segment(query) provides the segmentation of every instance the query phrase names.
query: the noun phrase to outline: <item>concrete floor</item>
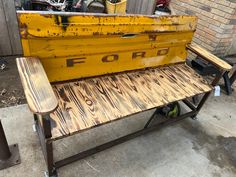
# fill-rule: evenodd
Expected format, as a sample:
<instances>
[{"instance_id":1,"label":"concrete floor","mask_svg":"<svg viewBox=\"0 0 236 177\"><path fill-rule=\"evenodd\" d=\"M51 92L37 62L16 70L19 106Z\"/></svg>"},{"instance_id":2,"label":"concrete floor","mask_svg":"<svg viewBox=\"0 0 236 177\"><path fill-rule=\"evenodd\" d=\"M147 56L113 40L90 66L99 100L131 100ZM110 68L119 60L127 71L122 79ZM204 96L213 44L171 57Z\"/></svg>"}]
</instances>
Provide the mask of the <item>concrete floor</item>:
<instances>
[{"instance_id":1,"label":"concrete floor","mask_svg":"<svg viewBox=\"0 0 236 177\"><path fill-rule=\"evenodd\" d=\"M236 177L236 91L230 97L223 94L221 97L211 97L199 115L197 120L188 119L178 124L142 136L77 162L64 167L59 170L59 177L160 177ZM21 164L2 171L0 171L0 177L41 177L46 168L38 139L32 128L33 118L26 105L20 106L0 109L0 116L8 138L9 144L15 143L19 144L22 163ZM144 123L151 114L151 111L134 116L132 119L126 119L100 127L84 133L80 136L76 135L63 141L57 141L55 147L56 159L60 159L64 156L72 154L92 146L122 135L142 127Z\"/></svg>"}]
</instances>

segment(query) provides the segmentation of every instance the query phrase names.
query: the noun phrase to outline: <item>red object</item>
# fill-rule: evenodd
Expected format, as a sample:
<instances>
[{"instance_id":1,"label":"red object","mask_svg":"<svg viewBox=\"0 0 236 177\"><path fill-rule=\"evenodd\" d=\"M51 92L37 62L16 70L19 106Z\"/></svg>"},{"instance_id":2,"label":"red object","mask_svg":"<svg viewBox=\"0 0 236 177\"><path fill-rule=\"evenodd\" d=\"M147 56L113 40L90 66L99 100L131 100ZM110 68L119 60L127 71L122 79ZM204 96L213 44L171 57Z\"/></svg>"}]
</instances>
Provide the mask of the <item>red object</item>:
<instances>
[{"instance_id":1,"label":"red object","mask_svg":"<svg viewBox=\"0 0 236 177\"><path fill-rule=\"evenodd\" d=\"M162 5L166 7L169 6L170 0L157 0L157 5Z\"/></svg>"}]
</instances>

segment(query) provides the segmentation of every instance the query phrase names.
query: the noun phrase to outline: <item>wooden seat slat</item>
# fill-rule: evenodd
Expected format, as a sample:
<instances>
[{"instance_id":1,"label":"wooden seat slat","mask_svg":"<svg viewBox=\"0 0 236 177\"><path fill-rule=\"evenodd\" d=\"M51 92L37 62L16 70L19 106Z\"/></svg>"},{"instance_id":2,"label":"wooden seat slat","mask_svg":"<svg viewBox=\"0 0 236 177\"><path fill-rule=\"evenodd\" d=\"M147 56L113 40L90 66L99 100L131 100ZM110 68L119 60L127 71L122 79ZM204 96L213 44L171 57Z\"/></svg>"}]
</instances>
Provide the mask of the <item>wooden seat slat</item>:
<instances>
[{"instance_id":1,"label":"wooden seat slat","mask_svg":"<svg viewBox=\"0 0 236 177\"><path fill-rule=\"evenodd\" d=\"M174 64L176 65L148 69L116 74L94 78L90 78L78 81L53 85L53 90L58 98L59 106L57 110L50 114L52 121L52 138L56 139L73 134L77 132L110 122L118 119L127 116L157 107L158 107L199 94L208 92L212 90L212 87L200 76L194 72L191 68L184 64Z\"/></svg>"}]
</instances>

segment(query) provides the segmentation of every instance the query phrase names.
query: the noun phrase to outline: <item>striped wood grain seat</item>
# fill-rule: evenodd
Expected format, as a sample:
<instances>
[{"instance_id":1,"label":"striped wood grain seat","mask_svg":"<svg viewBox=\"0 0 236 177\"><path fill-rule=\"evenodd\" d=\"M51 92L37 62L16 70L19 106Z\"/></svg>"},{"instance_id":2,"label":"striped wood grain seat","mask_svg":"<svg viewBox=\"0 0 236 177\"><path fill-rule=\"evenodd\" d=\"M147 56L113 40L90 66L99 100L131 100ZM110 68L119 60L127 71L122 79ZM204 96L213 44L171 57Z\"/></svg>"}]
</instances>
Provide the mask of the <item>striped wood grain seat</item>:
<instances>
[{"instance_id":1,"label":"striped wood grain seat","mask_svg":"<svg viewBox=\"0 0 236 177\"><path fill-rule=\"evenodd\" d=\"M77 132L103 124L113 121L126 116L153 108L161 106L199 94L211 91L211 86L200 76L189 67L184 64L176 64L176 65L129 72L94 78L54 85L53 88L59 100L59 106L57 110L50 114L52 121L52 138L56 139L73 134Z\"/></svg>"}]
</instances>

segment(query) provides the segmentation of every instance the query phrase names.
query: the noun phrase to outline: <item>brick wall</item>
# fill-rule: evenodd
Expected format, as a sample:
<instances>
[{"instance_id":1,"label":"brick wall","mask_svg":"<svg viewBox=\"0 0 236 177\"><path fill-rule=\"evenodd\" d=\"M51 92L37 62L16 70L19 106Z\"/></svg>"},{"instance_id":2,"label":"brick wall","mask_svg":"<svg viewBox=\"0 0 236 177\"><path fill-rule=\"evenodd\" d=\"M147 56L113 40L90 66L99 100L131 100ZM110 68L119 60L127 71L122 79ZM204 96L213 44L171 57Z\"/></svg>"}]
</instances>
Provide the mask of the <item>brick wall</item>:
<instances>
[{"instance_id":1,"label":"brick wall","mask_svg":"<svg viewBox=\"0 0 236 177\"><path fill-rule=\"evenodd\" d=\"M194 37L193 41L198 44L202 46L213 53L219 56L225 56L230 49L233 39L236 34L236 0L172 0L171 2L173 8L178 15L181 14L198 15L198 23L197 30ZM235 53L236 55L236 50Z\"/></svg>"}]
</instances>

